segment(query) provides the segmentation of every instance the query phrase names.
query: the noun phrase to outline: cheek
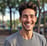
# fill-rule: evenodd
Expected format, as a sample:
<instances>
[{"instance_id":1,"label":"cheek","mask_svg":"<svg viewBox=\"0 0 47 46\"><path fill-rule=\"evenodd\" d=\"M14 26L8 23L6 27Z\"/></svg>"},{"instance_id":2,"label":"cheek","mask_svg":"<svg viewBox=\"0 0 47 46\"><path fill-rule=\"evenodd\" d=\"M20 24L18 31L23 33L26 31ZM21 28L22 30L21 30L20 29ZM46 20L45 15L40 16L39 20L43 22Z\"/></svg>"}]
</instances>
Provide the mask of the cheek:
<instances>
[{"instance_id":1,"label":"cheek","mask_svg":"<svg viewBox=\"0 0 47 46\"><path fill-rule=\"evenodd\" d=\"M34 19L34 22L36 22L36 19Z\"/></svg>"},{"instance_id":2,"label":"cheek","mask_svg":"<svg viewBox=\"0 0 47 46\"><path fill-rule=\"evenodd\" d=\"M21 18L20 21L22 23L23 23L27 20L22 18Z\"/></svg>"},{"instance_id":3,"label":"cheek","mask_svg":"<svg viewBox=\"0 0 47 46\"><path fill-rule=\"evenodd\" d=\"M26 21L26 19L23 19L23 21Z\"/></svg>"},{"instance_id":4,"label":"cheek","mask_svg":"<svg viewBox=\"0 0 47 46\"><path fill-rule=\"evenodd\" d=\"M22 19L23 22L27 20L26 19Z\"/></svg>"}]
</instances>

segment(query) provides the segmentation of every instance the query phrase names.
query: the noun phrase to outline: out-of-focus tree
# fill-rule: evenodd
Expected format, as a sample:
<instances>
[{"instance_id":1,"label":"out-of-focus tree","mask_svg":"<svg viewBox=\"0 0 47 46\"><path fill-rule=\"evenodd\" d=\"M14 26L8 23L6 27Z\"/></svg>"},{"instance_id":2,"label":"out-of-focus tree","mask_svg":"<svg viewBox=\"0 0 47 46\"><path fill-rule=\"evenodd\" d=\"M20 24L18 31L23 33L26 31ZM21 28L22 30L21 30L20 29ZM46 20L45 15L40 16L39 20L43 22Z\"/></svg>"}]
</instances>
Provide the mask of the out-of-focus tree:
<instances>
[{"instance_id":1,"label":"out-of-focus tree","mask_svg":"<svg viewBox=\"0 0 47 46\"><path fill-rule=\"evenodd\" d=\"M19 19L16 19L15 23L16 21L16 25L17 27L19 23L20 25Z\"/></svg>"},{"instance_id":2,"label":"out-of-focus tree","mask_svg":"<svg viewBox=\"0 0 47 46\"><path fill-rule=\"evenodd\" d=\"M4 22L4 18L5 12L6 5L3 0L0 0L0 11L2 14L2 24Z\"/></svg>"},{"instance_id":3,"label":"out-of-focus tree","mask_svg":"<svg viewBox=\"0 0 47 46\"><path fill-rule=\"evenodd\" d=\"M17 0L4 0L4 1L7 5L8 9L9 7L10 13L10 33L11 35L12 27L12 8L15 7Z\"/></svg>"},{"instance_id":4,"label":"out-of-focus tree","mask_svg":"<svg viewBox=\"0 0 47 46\"><path fill-rule=\"evenodd\" d=\"M28 1L26 2L31 1L33 1L36 5L37 3L39 14L41 13L40 10L41 12L40 6L42 6L42 10L43 8L42 4L43 6L44 2L47 2L47 0L39 0L41 1L35 0L3 0L5 3L8 8L9 6L10 12L10 29L12 29L12 10L10 9L14 8L18 9L19 5L23 2ZM41 16L39 15L39 19L38 24L40 25L40 20ZM38 30L40 27L40 26L38 26ZM11 33L11 30L10 31Z\"/></svg>"}]
</instances>

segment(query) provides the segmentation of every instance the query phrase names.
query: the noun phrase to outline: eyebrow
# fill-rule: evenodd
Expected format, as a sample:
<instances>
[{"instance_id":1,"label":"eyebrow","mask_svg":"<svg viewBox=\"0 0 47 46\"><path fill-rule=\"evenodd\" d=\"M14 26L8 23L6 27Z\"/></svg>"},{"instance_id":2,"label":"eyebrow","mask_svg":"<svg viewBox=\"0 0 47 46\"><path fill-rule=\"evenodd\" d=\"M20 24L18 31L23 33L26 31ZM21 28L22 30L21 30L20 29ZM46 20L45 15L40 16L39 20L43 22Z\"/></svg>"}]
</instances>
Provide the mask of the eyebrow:
<instances>
[{"instance_id":1,"label":"eyebrow","mask_svg":"<svg viewBox=\"0 0 47 46\"><path fill-rule=\"evenodd\" d=\"M33 16L33 14L31 14L29 15Z\"/></svg>"},{"instance_id":2,"label":"eyebrow","mask_svg":"<svg viewBox=\"0 0 47 46\"><path fill-rule=\"evenodd\" d=\"M27 16L27 14L25 14L22 16Z\"/></svg>"},{"instance_id":3,"label":"eyebrow","mask_svg":"<svg viewBox=\"0 0 47 46\"><path fill-rule=\"evenodd\" d=\"M36 15L30 14L30 16L34 16ZM22 16L27 16L27 14L25 14Z\"/></svg>"}]
</instances>

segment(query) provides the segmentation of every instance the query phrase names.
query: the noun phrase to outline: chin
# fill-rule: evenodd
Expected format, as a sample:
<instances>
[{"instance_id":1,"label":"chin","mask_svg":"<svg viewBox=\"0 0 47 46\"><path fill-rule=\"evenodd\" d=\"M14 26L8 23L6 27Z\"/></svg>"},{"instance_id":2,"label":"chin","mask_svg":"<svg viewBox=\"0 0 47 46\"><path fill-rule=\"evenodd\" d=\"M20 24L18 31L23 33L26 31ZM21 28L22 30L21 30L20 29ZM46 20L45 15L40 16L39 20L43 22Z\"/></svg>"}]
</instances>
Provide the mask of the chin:
<instances>
[{"instance_id":1,"label":"chin","mask_svg":"<svg viewBox=\"0 0 47 46\"><path fill-rule=\"evenodd\" d=\"M30 30L24 30L28 32L28 31L32 31Z\"/></svg>"},{"instance_id":2,"label":"chin","mask_svg":"<svg viewBox=\"0 0 47 46\"><path fill-rule=\"evenodd\" d=\"M23 29L26 31L31 31L31 29L25 28Z\"/></svg>"}]
</instances>

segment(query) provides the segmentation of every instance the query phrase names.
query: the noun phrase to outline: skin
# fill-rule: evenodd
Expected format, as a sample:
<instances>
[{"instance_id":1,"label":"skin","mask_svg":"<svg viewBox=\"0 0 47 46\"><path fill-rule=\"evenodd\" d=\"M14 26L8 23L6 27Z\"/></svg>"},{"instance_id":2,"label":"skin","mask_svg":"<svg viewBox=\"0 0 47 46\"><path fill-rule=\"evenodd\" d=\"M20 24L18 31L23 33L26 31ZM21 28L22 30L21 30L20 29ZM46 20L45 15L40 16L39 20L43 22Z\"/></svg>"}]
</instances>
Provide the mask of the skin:
<instances>
[{"instance_id":1,"label":"skin","mask_svg":"<svg viewBox=\"0 0 47 46\"><path fill-rule=\"evenodd\" d=\"M28 9L24 9L22 12L22 18L21 16L20 21L22 24L22 30L20 31L20 35L21 34L23 38L27 40L32 38L33 34L33 28L35 25L37 18L35 15L35 11L32 9L26 8Z\"/></svg>"}]
</instances>

